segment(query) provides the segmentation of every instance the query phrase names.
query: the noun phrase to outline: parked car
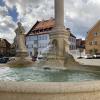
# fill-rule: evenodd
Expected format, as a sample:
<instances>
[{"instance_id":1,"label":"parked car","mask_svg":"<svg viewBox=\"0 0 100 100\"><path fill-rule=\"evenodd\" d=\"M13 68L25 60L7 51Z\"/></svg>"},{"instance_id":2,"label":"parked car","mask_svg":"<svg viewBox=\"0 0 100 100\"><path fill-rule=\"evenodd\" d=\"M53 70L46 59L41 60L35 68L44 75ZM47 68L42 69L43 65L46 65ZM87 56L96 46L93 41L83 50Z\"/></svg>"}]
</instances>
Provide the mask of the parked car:
<instances>
[{"instance_id":1,"label":"parked car","mask_svg":"<svg viewBox=\"0 0 100 100\"><path fill-rule=\"evenodd\" d=\"M89 54L88 54L83 57L86 59L92 59L93 57L93 55Z\"/></svg>"},{"instance_id":2,"label":"parked car","mask_svg":"<svg viewBox=\"0 0 100 100\"><path fill-rule=\"evenodd\" d=\"M77 59L82 59L84 57L77 57Z\"/></svg>"},{"instance_id":3,"label":"parked car","mask_svg":"<svg viewBox=\"0 0 100 100\"><path fill-rule=\"evenodd\" d=\"M4 59L2 58L0 58L0 63L4 63Z\"/></svg>"},{"instance_id":4,"label":"parked car","mask_svg":"<svg viewBox=\"0 0 100 100\"><path fill-rule=\"evenodd\" d=\"M37 58L37 60L47 60L47 57L45 57L42 55L38 55Z\"/></svg>"},{"instance_id":5,"label":"parked car","mask_svg":"<svg viewBox=\"0 0 100 100\"><path fill-rule=\"evenodd\" d=\"M8 61L15 61L15 57L11 57L11 59L10 57Z\"/></svg>"},{"instance_id":6,"label":"parked car","mask_svg":"<svg viewBox=\"0 0 100 100\"><path fill-rule=\"evenodd\" d=\"M33 56L32 57L32 61L36 61L37 59L37 57Z\"/></svg>"},{"instance_id":7,"label":"parked car","mask_svg":"<svg viewBox=\"0 0 100 100\"><path fill-rule=\"evenodd\" d=\"M3 57L7 62L9 59L9 57Z\"/></svg>"},{"instance_id":8,"label":"parked car","mask_svg":"<svg viewBox=\"0 0 100 100\"><path fill-rule=\"evenodd\" d=\"M100 58L100 55L93 55L94 58Z\"/></svg>"},{"instance_id":9,"label":"parked car","mask_svg":"<svg viewBox=\"0 0 100 100\"><path fill-rule=\"evenodd\" d=\"M1 58L0 59L0 63L8 63L6 62L10 59L7 57L3 57Z\"/></svg>"}]
</instances>

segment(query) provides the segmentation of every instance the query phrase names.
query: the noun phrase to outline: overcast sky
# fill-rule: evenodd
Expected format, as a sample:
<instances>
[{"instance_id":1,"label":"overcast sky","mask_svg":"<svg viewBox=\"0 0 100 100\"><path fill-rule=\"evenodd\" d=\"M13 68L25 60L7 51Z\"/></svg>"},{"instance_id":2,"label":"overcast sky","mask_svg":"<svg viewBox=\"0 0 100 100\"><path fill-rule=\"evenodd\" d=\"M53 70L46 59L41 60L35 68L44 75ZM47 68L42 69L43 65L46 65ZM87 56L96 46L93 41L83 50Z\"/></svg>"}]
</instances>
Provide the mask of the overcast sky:
<instances>
[{"instance_id":1,"label":"overcast sky","mask_svg":"<svg viewBox=\"0 0 100 100\"><path fill-rule=\"evenodd\" d=\"M16 27L16 23L20 20L25 28L27 33L28 31L34 24L37 20L50 19L48 18L54 17L54 0L0 0L0 36L1 38L5 38L11 43L12 43L15 36L15 35L14 31ZM100 0L65 0L65 26L70 28L73 34L74 34L78 37L77 38L83 37L81 38L85 38L87 32L100 18Z\"/></svg>"}]
</instances>

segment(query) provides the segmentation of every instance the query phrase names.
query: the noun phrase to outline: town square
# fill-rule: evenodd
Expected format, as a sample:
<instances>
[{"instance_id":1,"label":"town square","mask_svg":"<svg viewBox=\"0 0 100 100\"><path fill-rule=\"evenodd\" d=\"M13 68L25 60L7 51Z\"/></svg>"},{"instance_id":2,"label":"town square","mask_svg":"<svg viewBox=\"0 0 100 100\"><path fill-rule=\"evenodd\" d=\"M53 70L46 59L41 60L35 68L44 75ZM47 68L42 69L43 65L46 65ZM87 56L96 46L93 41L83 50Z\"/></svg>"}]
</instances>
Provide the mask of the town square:
<instances>
[{"instance_id":1,"label":"town square","mask_svg":"<svg viewBox=\"0 0 100 100\"><path fill-rule=\"evenodd\" d=\"M18 0L14 1L10 0L0 0L0 23L1 21L0 28L0 100L32 100L73 100L100 100L100 19L99 15L98 10L100 3L98 0L95 1L91 0L77 0L76 2L72 0L44 0L43 2L38 0L37 1L33 0L23 2L23 0ZM95 10L92 14L91 8Z\"/></svg>"}]
</instances>

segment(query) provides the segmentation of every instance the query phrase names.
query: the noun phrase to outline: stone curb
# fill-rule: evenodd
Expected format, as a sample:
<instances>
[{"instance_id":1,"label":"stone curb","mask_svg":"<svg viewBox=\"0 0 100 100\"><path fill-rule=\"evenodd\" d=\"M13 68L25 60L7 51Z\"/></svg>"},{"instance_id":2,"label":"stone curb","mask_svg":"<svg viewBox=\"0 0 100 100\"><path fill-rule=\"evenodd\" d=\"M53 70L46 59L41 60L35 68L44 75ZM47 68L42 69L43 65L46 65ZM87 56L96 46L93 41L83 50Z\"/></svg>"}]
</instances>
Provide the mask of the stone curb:
<instances>
[{"instance_id":1,"label":"stone curb","mask_svg":"<svg viewBox=\"0 0 100 100\"><path fill-rule=\"evenodd\" d=\"M48 93L52 94L53 92L53 94L60 93L60 94L67 93L78 93L87 92L91 92L100 91L100 81L95 81L79 82L57 82L59 83L55 82L45 82L39 83L35 82L37 83L33 82L35 83L31 82L15 82L11 81L13 82L7 81L0 81L0 92L12 92L16 93L14 92L21 93Z\"/></svg>"}]
</instances>

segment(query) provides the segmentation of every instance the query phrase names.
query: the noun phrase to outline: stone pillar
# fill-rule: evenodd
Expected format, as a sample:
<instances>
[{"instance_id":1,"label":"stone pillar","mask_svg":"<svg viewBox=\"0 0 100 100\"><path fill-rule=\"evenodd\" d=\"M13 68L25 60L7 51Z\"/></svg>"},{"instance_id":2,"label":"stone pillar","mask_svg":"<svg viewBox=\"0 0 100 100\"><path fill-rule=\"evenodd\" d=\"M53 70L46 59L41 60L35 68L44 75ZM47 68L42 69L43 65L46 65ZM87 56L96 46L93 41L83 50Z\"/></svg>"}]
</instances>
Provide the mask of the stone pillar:
<instances>
[{"instance_id":1,"label":"stone pillar","mask_svg":"<svg viewBox=\"0 0 100 100\"><path fill-rule=\"evenodd\" d=\"M68 44L69 32L65 29L64 24L64 0L54 0L55 2L54 1L55 5L55 26L52 30L51 32L50 30L50 40L52 47L50 48L49 49L48 53L46 54L47 56L45 57L49 60L42 61L44 62L42 64L40 60L40 63L37 65L49 68L50 67L56 67L56 68L60 67L58 68L63 67L61 68L65 67L65 64L68 66L74 62L74 60L71 55L68 54L69 46ZM66 58L66 62L65 60Z\"/></svg>"},{"instance_id":2,"label":"stone pillar","mask_svg":"<svg viewBox=\"0 0 100 100\"><path fill-rule=\"evenodd\" d=\"M55 40L57 41L57 55L60 56L64 57L65 52L65 48L64 43L65 45L65 41L68 37L68 35L67 31L64 26L64 0L54 0L55 6L55 26L50 35L51 42Z\"/></svg>"},{"instance_id":3,"label":"stone pillar","mask_svg":"<svg viewBox=\"0 0 100 100\"><path fill-rule=\"evenodd\" d=\"M64 27L64 0L54 0L55 2L55 21L56 27Z\"/></svg>"}]
</instances>

